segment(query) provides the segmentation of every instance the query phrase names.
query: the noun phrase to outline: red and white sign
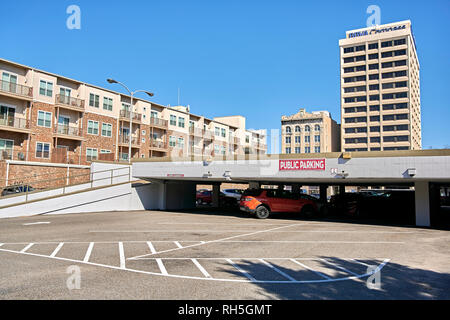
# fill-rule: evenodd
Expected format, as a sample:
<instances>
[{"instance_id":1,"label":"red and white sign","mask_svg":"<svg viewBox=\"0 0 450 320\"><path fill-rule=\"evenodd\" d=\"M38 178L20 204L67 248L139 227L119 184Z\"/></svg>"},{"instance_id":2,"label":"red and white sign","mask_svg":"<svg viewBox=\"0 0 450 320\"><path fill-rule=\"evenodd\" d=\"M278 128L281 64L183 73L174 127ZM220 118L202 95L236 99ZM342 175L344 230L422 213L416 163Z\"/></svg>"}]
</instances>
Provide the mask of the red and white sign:
<instances>
[{"instance_id":1,"label":"red and white sign","mask_svg":"<svg viewBox=\"0 0 450 320\"><path fill-rule=\"evenodd\" d=\"M306 159L304 160L279 160L279 170L281 171L296 170L325 170L325 159Z\"/></svg>"}]
</instances>

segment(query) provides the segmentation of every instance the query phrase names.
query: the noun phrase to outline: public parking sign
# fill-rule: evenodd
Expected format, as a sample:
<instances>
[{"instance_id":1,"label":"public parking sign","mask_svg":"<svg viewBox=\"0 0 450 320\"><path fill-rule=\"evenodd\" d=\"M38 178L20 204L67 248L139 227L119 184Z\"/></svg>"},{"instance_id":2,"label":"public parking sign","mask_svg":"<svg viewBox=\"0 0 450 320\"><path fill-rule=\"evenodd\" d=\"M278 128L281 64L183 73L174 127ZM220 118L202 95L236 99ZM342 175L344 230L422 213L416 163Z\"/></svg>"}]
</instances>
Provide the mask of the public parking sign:
<instances>
[{"instance_id":1,"label":"public parking sign","mask_svg":"<svg viewBox=\"0 0 450 320\"><path fill-rule=\"evenodd\" d=\"M281 171L298 170L325 170L325 159L305 159L303 160L279 160L279 170Z\"/></svg>"}]
</instances>

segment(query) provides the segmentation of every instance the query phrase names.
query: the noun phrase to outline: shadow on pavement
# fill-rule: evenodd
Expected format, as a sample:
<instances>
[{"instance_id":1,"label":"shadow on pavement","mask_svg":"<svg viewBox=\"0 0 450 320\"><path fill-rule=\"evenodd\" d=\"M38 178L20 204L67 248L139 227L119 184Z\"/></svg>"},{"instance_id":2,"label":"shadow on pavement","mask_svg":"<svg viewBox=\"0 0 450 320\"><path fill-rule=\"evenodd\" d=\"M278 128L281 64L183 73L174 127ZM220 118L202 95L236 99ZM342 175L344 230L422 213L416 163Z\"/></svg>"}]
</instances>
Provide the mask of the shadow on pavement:
<instances>
[{"instance_id":1,"label":"shadow on pavement","mask_svg":"<svg viewBox=\"0 0 450 320\"><path fill-rule=\"evenodd\" d=\"M260 293L270 298L295 300L310 299L387 299L450 299L450 274L420 269L416 269L392 262L388 262L380 271L380 289L369 289L366 283L368 276L362 278L331 282L313 283L272 284L268 283L253 283L261 288ZM269 261L274 267L299 281L312 279L313 272L304 268L297 271L283 267L275 260ZM316 268L330 268L330 263L344 268L348 270L355 270L355 265L347 260L331 257L319 257L329 262L318 260ZM239 268L252 275L258 280L262 280L263 274L255 274L255 270L261 269L265 265L261 262L245 261L235 263ZM334 268L332 278L344 278L352 275L338 268ZM378 266L382 261L365 259L360 261L368 265ZM233 275L243 277L242 273L238 270L223 269L222 271ZM359 274L367 274L367 266L362 266L361 272L355 272Z\"/></svg>"}]
</instances>

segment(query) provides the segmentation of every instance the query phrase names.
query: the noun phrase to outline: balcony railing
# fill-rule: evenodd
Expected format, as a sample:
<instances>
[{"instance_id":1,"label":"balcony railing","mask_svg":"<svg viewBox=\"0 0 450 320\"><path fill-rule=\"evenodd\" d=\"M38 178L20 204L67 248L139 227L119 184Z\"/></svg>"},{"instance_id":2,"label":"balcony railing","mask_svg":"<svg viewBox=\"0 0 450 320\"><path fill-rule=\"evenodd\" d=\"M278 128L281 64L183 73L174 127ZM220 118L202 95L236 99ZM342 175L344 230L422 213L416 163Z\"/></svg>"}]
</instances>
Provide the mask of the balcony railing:
<instances>
[{"instance_id":1,"label":"balcony railing","mask_svg":"<svg viewBox=\"0 0 450 320\"><path fill-rule=\"evenodd\" d=\"M203 136L203 131L205 131L199 128L191 127L189 127L189 131L190 135L199 136L199 137Z\"/></svg>"},{"instance_id":2,"label":"balcony railing","mask_svg":"<svg viewBox=\"0 0 450 320\"><path fill-rule=\"evenodd\" d=\"M77 127L73 127L66 125L57 125L57 127L55 129L55 133L64 135L80 137L82 136L82 131Z\"/></svg>"},{"instance_id":3,"label":"balcony railing","mask_svg":"<svg viewBox=\"0 0 450 320\"><path fill-rule=\"evenodd\" d=\"M213 131L205 130L203 130L203 138L207 140L214 140L214 138L215 136Z\"/></svg>"},{"instance_id":4,"label":"balcony railing","mask_svg":"<svg viewBox=\"0 0 450 320\"><path fill-rule=\"evenodd\" d=\"M57 94L56 97L56 104L62 105L64 106L68 106L72 108L84 110L84 100L79 99L63 95Z\"/></svg>"},{"instance_id":5,"label":"balcony railing","mask_svg":"<svg viewBox=\"0 0 450 320\"><path fill-rule=\"evenodd\" d=\"M13 117L6 117L4 118L0 118L0 126L5 126L18 129L29 129L29 120L21 118Z\"/></svg>"},{"instance_id":6,"label":"balcony railing","mask_svg":"<svg viewBox=\"0 0 450 320\"><path fill-rule=\"evenodd\" d=\"M1 80L0 81L0 91L2 91L30 98L34 97L33 96L33 88L31 87L26 86Z\"/></svg>"},{"instance_id":7,"label":"balcony railing","mask_svg":"<svg viewBox=\"0 0 450 320\"><path fill-rule=\"evenodd\" d=\"M150 117L150 125L163 127L167 127L168 125L168 121L166 120L154 117Z\"/></svg>"},{"instance_id":8,"label":"balcony railing","mask_svg":"<svg viewBox=\"0 0 450 320\"><path fill-rule=\"evenodd\" d=\"M150 147L155 148L163 149L167 149L167 143L165 141L151 140L150 143Z\"/></svg>"},{"instance_id":9,"label":"balcony railing","mask_svg":"<svg viewBox=\"0 0 450 320\"><path fill-rule=\"evenodd\" d=\"M122 144L129 144L130 140L130 136L127 136L119 135L119 143ZM131 137L131 144L134 145L140 145L139 143L139 139L136 137Z\"/></svg>"},{"instance_id":10,"label":"balcony railing","mask_svg":"<svg viewBox=\"0 0 450 320\"><path fill-rule=\"evenodd\" d=\"M120 110L120 117L125 119L128 120L130 119L130 111L126 110ZM142 116L143 115L138 113L132 112L132 120L135 121L141 121Z\"/></svg>"}]
</instances>

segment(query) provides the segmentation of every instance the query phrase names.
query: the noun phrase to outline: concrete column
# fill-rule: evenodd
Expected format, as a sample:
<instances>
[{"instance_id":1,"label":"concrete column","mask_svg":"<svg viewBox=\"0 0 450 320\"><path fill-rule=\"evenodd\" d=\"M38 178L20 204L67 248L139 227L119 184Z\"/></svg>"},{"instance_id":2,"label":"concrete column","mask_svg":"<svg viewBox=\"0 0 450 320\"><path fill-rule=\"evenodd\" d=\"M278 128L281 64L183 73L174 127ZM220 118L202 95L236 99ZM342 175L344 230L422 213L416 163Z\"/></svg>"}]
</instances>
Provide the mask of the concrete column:
<instances>
[{"instance_id":1,"label":"concrete column","mask_svg":"<svg viewBox=\"0 0 450 320\"><path fill-rule=\"evenodd\" d=\"M430 203L429 186L429 182L425 181L416 181L415 184L415 206L416 226L420 226L429 227L430 225Z\"/></svg>"},{"instance_id":2,"label":"concrete column","mask_svg":"<svg viewBox=\"0 0 450 320\"><path fill-rule=\"evenodd\" d=\"M249 189L259 189L260 187L260 183L258 182L249 182Z\"/></svg>"},{"instance_id":3,"label":"concrete column","mask_svg":"<svg viewBox=\"0 0 450 320\"><path fill-rule=\"evenodd\" d=\"M300 193L301 187L299 184L293 184L292 187L292 192L296 194Z\"/></svg>"},{"instance_id":4,"label":"concrete column","mask_svg":"<svg viewBox=\"0 0 450 320\"><path fill-rule=\"evenodd\" d=\"M345 185L339 185L339 194L341 194L341 195L345 193Z\"/></svg>"},{"instance_id":5,"label":"concrete column","mask_svg":"<svg viewBox=\"0 0 450 320\"><path fill-rule=\"evenodd\" d=\"M327 194L328 186L324 185L320 185L320 202L322 203L326 203L327 201Z\"/></svg>"},{"instance_id":6,"label":"concrete column","mask_svg":"<svg viewBox=\"0 0 450 320\"><path fill-rule=\"evenodd\" d=\"M212 190L212 207L217 208L219 207L220 191L220 184L214 184Z\"/></svg>"}]
</instances>

